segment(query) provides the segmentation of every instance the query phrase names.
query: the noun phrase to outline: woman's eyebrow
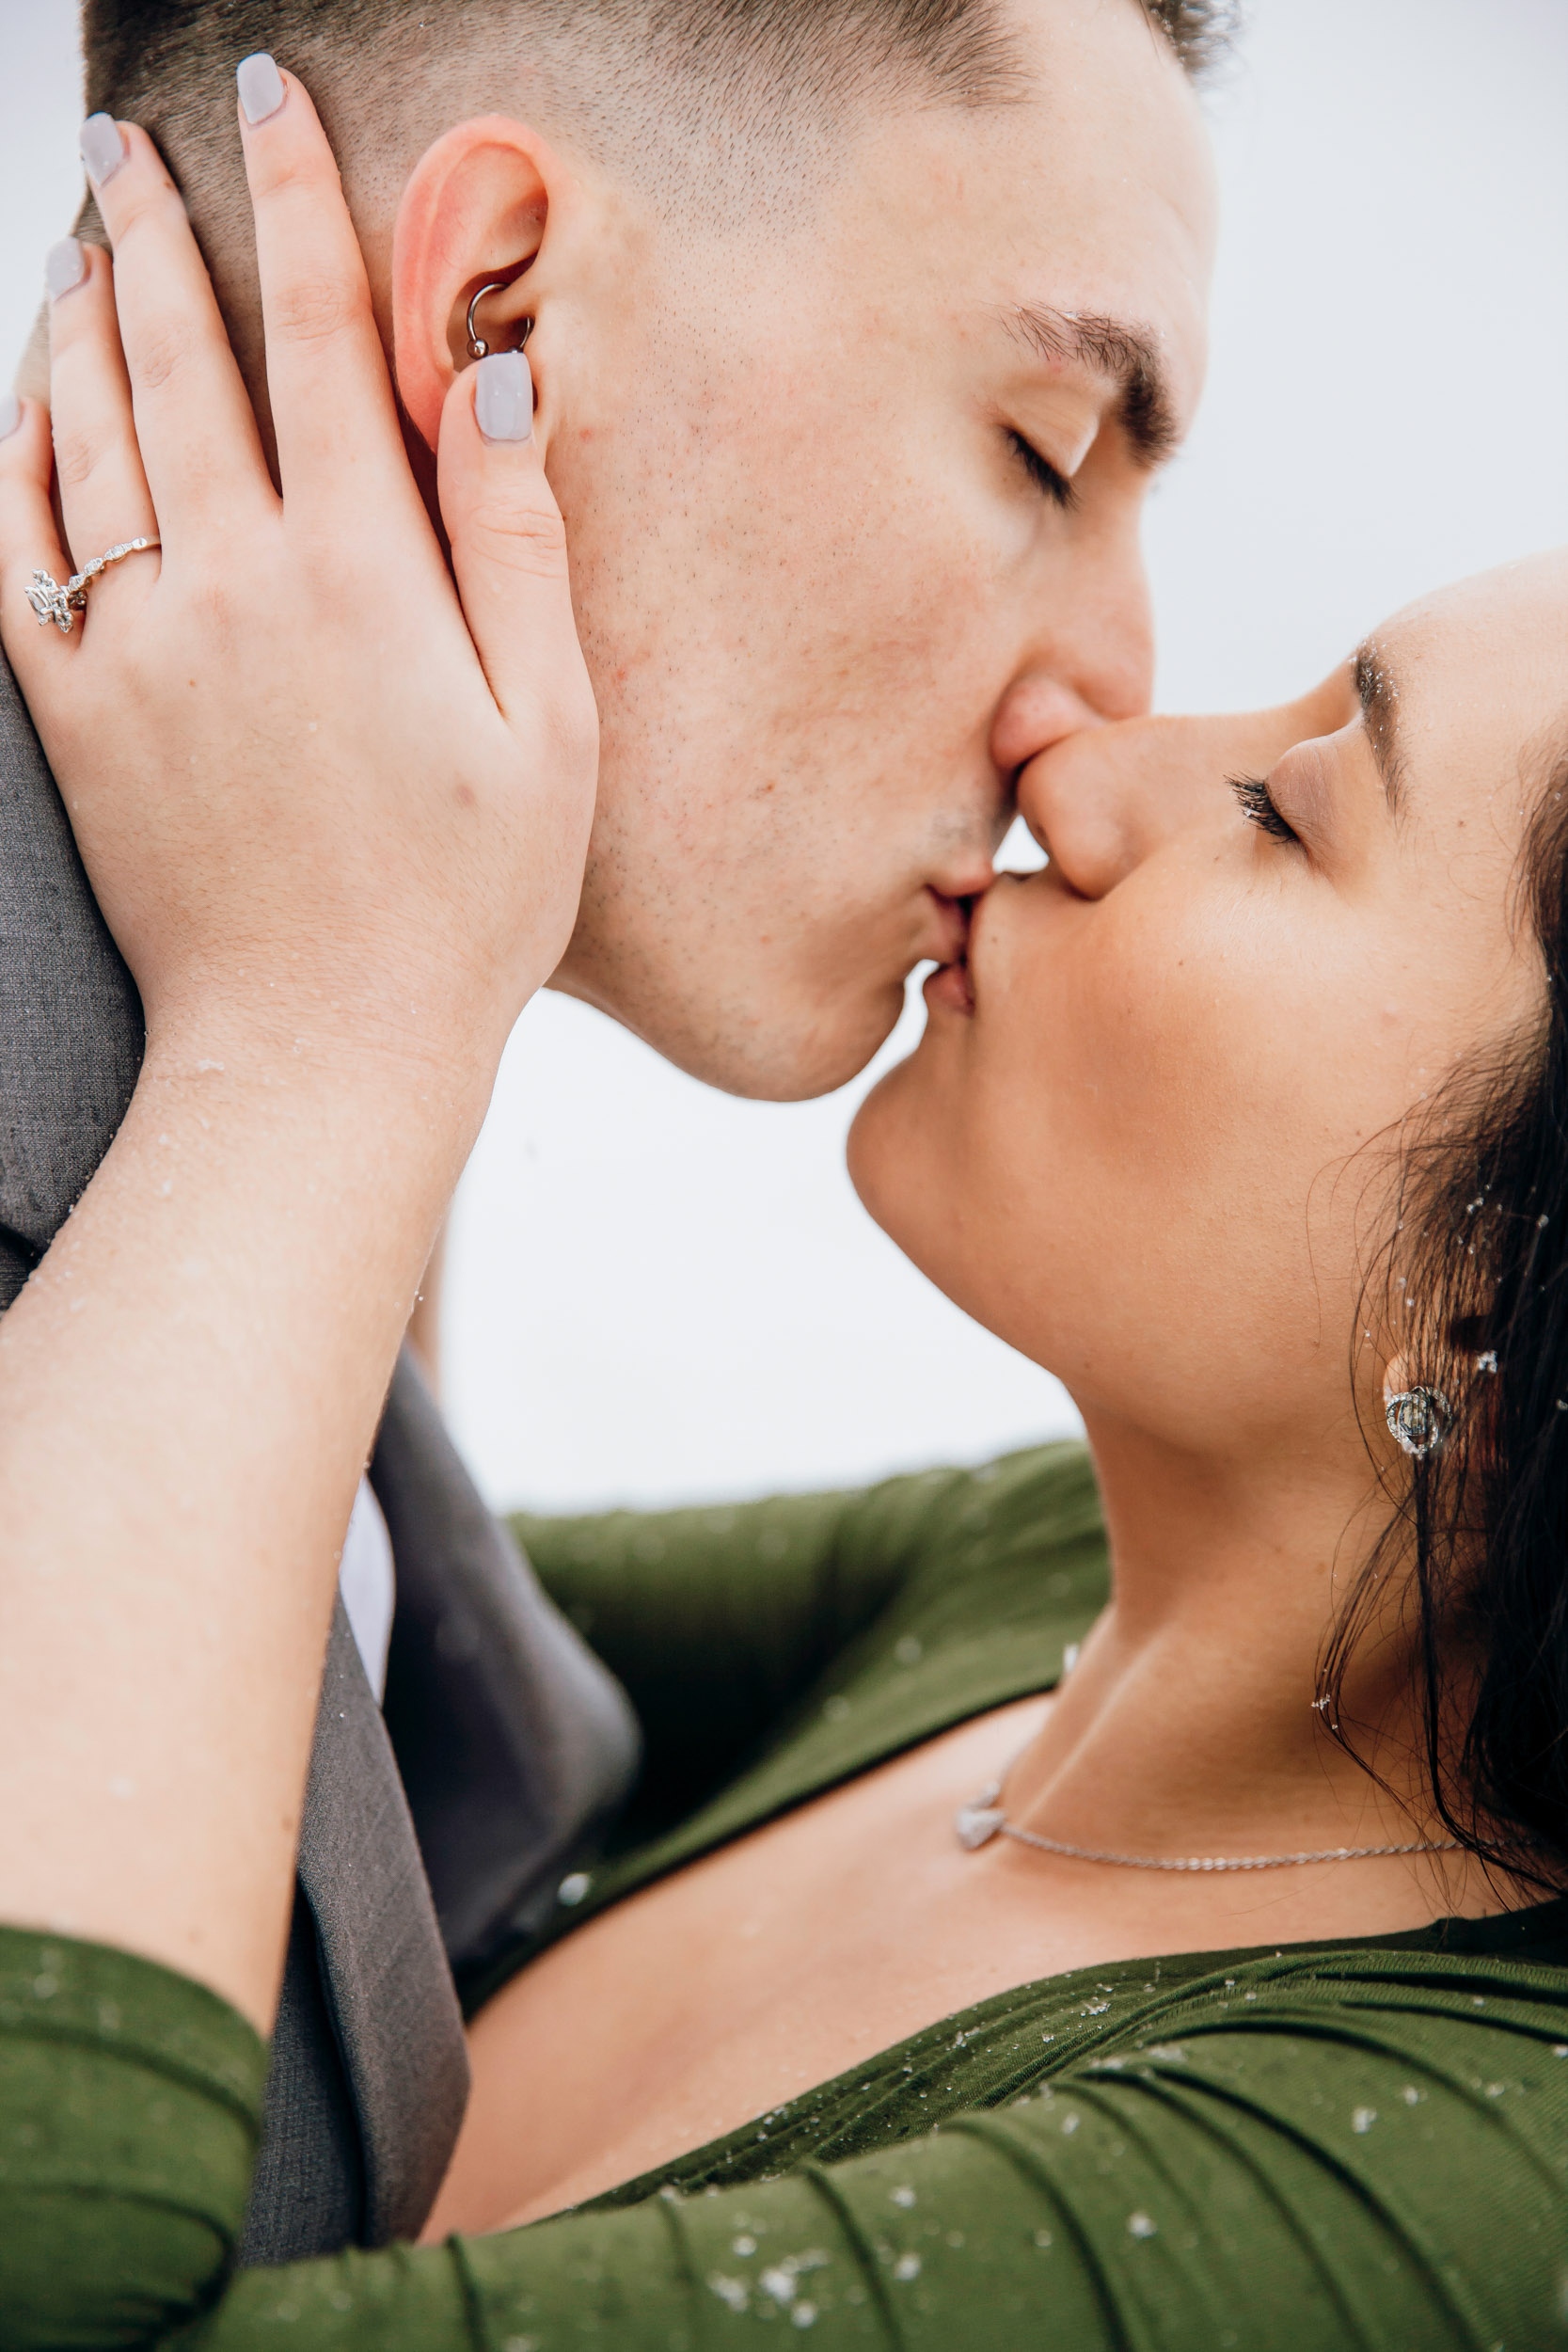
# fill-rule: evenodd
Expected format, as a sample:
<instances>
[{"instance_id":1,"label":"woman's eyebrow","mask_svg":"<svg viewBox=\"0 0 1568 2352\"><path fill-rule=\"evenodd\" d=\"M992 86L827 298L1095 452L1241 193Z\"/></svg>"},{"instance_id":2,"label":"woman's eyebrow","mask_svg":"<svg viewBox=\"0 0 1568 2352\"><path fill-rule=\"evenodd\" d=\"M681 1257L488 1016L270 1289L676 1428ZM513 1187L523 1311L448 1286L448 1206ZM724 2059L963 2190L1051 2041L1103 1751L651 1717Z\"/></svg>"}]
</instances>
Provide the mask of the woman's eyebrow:
<instances>
[{"instance_id":1,"label":"woman's eyebrow","mask_svg":"<svg viewBox=\"0 0 1568 2352\"><path fill-rule=\"evenodd\" d=\"M1382 780L1390 815L1398 814L1402 782L1398 728L1400 688L1398 677L1374 640L1367 640L1353 656L1353 674L1361 708L1366 735Z\"/></svg>"}]
</instances>

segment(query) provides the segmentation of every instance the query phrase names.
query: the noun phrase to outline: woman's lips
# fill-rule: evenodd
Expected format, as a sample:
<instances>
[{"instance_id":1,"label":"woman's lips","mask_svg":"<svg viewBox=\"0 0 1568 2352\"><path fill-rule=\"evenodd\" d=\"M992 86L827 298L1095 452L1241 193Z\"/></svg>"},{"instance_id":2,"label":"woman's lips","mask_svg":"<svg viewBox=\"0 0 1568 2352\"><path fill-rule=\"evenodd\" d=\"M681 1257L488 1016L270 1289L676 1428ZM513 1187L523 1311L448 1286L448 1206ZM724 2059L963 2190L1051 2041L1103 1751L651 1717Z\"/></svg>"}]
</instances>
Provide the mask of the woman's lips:
<instances>
[{"instance_id":1,"label":"woman's lips","mask_svg":"<svg viewBox=\"0 0 1568 2352\"><path fill-rule=\"evenodd\" d=\"M940 965L925 981L923 993L928 1007L941 1006L966 1016L972 1015L974 1009L974 999L967 964L961 961Z\"/></svg>"}]
</instances>

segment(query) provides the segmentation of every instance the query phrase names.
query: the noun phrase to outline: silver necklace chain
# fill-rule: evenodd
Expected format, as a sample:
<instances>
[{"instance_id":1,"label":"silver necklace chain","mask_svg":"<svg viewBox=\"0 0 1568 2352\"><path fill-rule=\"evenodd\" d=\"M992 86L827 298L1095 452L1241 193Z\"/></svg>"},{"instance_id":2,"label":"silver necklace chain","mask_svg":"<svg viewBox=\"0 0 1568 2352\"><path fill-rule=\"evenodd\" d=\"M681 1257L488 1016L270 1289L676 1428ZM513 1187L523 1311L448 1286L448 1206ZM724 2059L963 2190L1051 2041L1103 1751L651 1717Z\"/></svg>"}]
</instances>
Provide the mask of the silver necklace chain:
<instances>
[{"instance_id":1,"label":"silver necklace chain","mask_svg":"<svg viewBox=\"0 0 1568 2352\"><path fill-rule=\"evenodd\" d=\"M1447 1840L1326 1850L1261 1856L1153 1857L1090 1849L1042 1836L1011 1823L1000 1804L1006 1774L989 1784L973 1802L958 1808L954 1824L960 1845L975 1851L999 1835L1037 1850L1063 1857L1131 1868L1164 1872L1232 1872L1262 1870L1369 1858L1461 1851L1458 1841Z\"/></svg>"}]
</instances>

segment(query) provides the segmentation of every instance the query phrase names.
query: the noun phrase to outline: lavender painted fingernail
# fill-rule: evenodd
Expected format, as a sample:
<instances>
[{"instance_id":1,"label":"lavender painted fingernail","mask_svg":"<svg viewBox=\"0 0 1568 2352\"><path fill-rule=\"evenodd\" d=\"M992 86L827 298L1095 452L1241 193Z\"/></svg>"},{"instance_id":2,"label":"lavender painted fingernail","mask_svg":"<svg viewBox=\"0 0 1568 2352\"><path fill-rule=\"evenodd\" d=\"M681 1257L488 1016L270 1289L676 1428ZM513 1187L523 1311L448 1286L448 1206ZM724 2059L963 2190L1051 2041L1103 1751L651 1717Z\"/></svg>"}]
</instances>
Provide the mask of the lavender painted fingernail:
<instances>
[{"instance_id":1,"label":"lavender painted fingernail","mask_svg":"<svg viewBox=\"0 0 1568 2352\"><path fill-rule=\"evenodd\" d=\"M518 443L531 439L533 425L532 374L526 355L520 351L493 354L477 362L475 379L475 416L481 433L487 440Z\"/></svg>"},{"instance_id":2,"label":"lavender painted fingernail","mask_svg":"<svg viewBox=\"0 0 1568 2352\"><path fill-rule=\"evenodd\" d=\"M236 76L240 103L247 123L253 126L268 119L278 111L284 103L286 92L279 72L272 56L266 53L256 53L244 59L237 68Z\"/></svg>"},{"instance_id":3,"label":"lavender painted fingernail","mask_svg":"<svg viewBox=\"0 0 1568 2352\"><path fill-rule=\"evenodd\" d=\"M0 393L0 442L10 437L19 428L23 415L22 402L14 392Z\"/></svg>"},{"instance_id":4,"label":"lavender painted fingernail","mask_svg":"<svg viewBox=\"0 0 1568 2352\"><path fill-rule=\"evenodd\" d=\"M57 300L81 283L87 273L87 258L83 244L74 237L68 237L52 246L45 258L45 274L48 294L52 301Z\"/></svg>"},{"instance_id":5,"label":"lavender painted fingernail","mask_svg":"<svg viewBox=\"0 0 1568 2352\"><path fill-rule=\"evenodd\" d=\"M123 135L116 119L104 111L90 116L82 126L79 135L79 150L84 166L95 188L103 186L126 161L128 151Z\"/></svg>"}]
</instances>

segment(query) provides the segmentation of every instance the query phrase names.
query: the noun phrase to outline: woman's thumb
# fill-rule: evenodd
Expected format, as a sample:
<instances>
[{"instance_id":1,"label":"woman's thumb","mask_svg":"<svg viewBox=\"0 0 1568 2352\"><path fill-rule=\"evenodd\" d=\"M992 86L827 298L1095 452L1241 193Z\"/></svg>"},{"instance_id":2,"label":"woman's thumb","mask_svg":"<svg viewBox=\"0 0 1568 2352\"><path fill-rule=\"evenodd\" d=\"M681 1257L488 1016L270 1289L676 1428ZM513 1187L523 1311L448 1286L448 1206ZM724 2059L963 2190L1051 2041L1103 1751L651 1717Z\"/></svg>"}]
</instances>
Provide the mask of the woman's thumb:
<instances>
[{"instance_id":1,"label":"woman's thumb","mask_svg":"<svg viewBox=\"0 0 1568 2352\"><path fill-rule=\"evenodd\" d=\"M453 568L468 626L503 715L519 716L518 702L559 693L562 679L583 672L570 599L564 527L534 438L532 376L527 358L521 351L486 356L452 384L443 409L438 450L438 485L442 515L451 547Z\"/></svg>"}]
</instances>

